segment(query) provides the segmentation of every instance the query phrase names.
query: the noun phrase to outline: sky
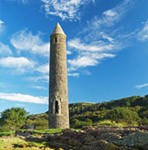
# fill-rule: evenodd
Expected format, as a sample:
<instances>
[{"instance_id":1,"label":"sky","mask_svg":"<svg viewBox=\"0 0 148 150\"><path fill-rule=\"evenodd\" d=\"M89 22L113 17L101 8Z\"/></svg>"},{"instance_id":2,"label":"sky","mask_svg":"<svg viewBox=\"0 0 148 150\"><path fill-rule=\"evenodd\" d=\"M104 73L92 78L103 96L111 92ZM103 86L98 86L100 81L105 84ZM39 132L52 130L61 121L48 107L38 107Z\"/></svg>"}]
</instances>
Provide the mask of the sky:
<instances>
[{"instance_id":1,"label":"sky","mask_svg":"<svg viewBox=\"0 0 148 150\"><path fill-rule=\"evenodd\" d=\"M90 102L97 103L136 95L143 96L148 94L148 8L147 10L148 0L66 0L0 0L0 112L12 107L21 107L31 114L45 112L48 110L49 72L49 66L50 36L58 22L59 22L67 36L67 53L68 75L69 103L84 102Z\"/></svg>"}]
</instances>

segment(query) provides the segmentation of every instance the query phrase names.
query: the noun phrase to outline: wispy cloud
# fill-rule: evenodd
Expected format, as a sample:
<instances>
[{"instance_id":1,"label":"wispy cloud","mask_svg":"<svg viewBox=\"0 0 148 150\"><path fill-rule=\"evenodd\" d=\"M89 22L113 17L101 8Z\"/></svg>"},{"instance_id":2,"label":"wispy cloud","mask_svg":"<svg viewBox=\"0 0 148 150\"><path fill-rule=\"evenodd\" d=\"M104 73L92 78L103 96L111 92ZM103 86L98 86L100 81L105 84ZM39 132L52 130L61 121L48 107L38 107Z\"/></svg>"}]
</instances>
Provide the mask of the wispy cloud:
<instances>
[{"instance_id":1,"label":"wispy cloud","mask_svg":"<svg viewBox=\"0 0 148 150\"><path fill-rule=\"evenodd\" d=\"M29 0L17 0L18 3L26 4L29 3Z\"/></svg>"},{"instance_id":2,"label":"wispy cloud","mask_svg":"<svg viewBox=\"0 0 148 150\"><path fill-rule=\"evenodd\" d=\"M3 68L7 68L14 69L16 70L11 70L15 73L23 73L31 69L32 68L34 68L35 64L35 62L27 58L23 57L8 57L4 58L1 58L0 62L0 66Z\"/></svg>"},{"instance_id":3,"label":"wispy cloud","mask_svg":"<svg viewBox=\"0 0 148 150\"><path fill-rule=\"evenodd\" d=\"M30 86L31 88L39 90L46 90L47 88L43 86L40 86L36 85L34 86Z\"/></svg>"},{"instance_id":4,"label":"wispy cloud","mask_svg":"<svg viewBox=\"0 0 148 150\"><path fill-rule=\"evenodd\" d=\"M148 83L146 83L142 84L136 85L136 88L139 89L143 88L148 87Z\"/></svg>"},{"instance_id":5,"label":"wispy cloud","mask_svg":"<svg viewBox=\"0 0 148 150\"><path fill-rule=\"evenodd\" d=\"M111 58L115 57L115 54L103 53L94 53L88 52L90 53L83 53L79 55L77 56L79 57L69 60L68 61L69 66L70 64L69 69L69 71L74 71L80 68L83 68L91 66L95 66L99 64L102 59L107 58Z\"/></svg>"},{"instance_id":6,"label":"wispy cloud","mask_svg":"<svg viewBox=\"0 0 148 150\"><path fill-rule=\"evenodd\" d=\"M1 42L0 43L0 55L3 56L11 55L12 53L12 52L8 45L6 45Z\"/></svg>"},{"instance_id":7,"label":"wispy cloud","mask_svg":"<svg viewBox=\"0 0 148 150\"><path fill-rule=\"evenodd\" d=\"M122 19L130 7L130 0L124 0L124 1L120 3L116 6L115 7L110 9L103 12L101 16L96 16L90 20L80 33L77 34L77 37L68 41L68 49L76 52L74 57L68 60L69 69L69 73L72 73L80 68L85 68L91 66L96 66L101 63L102 60L108 58L113 58L118 54L115 54L125 46L123 43L124 40L123 35L119 37L120 33L117 34L117 29L115 28Z\"/></svg>"},{"instance_id":8,"label":"wispy cloud","mask_svg":"<svg viewBox=\"0 0 148 150\"><path fill-rule=\"evenodd\" d=\"M89 44L87 44L83 42L78 38L73 39L68 41L68 46L71 48L73 48L77 50L83 50L85 51L98 52L96 51L101 52L110 50L114 50L117 49L117 45L112 44L114 43L109 43L109 44L102 41L96 41Z\"/></svg>"},{"instance_id":9,"label":"wispy cloud","mask_svg":"<svg viewBox=\"0 0 148 150\"><path fill-rule=\"evenodd\" d=\"M9 2L13 2L21 4L27 4L31 1L29 0L12 0Z\"/></svg>"},{"instance_id":10,"label":"wispy cloud","mask_svg":"<svg viewBox=\"0 0 148 150\"><path fill-rule=\"evenodd\" d=\"M45 64L43 64L36 67L35 68L34 70L38 72L40 74L37 76L27 78L31 81L40 83L43 82L48 83L49 81L49 63ZM41 87L37 86L36 85L36 89L39 89Z\"/></svg>"},{"instance_id":11,"label":"wispy cloud","mask_svg":"<svg viewBox=\"0 0 148 150\"><path fill-rule=\"evenodd\" d=\"M148 41L148 19L144 24L144 25L142 29L139 33L138 35L138 39L142 41Z\"/></svg>"},{"instance_id":12,"label":"wispy cloud","mask_svg":"<svg viewBox=\"0 0 148 150\"><path fill-rule=\"evenodd\" d=\"M40 82L38 83L43 82L48 83L49 81L49 75L44 74L46 75L43 74L39 76L33 76L35 77L31 76L33 77L27 77L26 80L33 82L37 82L35 83Z\"/></svg>"},{"instance_id":13,"label":"wispy cloud","mask_svg":"<svg viewBox=\"0 0 148 150\"><path fill-rule=\"evenodd\" d=\"M79 77L79 73L68 73L68 76L75 77Z\"/></svg>"},{"instance_id":14,"label":"wispy cloud","mask_svg":"<svg viewBox=\"0 0 148 150\"><path fill-rule=\"evenodd\" d=\"M49 63L42 65L37 67L36 70L37 71L44 74L49 74Z\"/></svg>"},{"instance_id":15,"label":"wispy cloud","mask_svg":"<svg viewBox=\"0 0 148 150\"><path fill-rule=\"evenodd\" d=\"M128 5L132 2L129 0L124 0L124 1L120 3L120 4L113 8L105 11L103 12L101 17L99 17L95 16L93 20L89 23L91 28L98 29L102 27L110 27L118 23L123 17L127 11L130 7L130 5Z\"/></svg>"},{"instance_id":16,"label":"wispy cloud","mask_svg":"<svg viewBox=\"0 0 148 150\"><path fill-rule=\"evenodd\" d=\"M0 32L1 34L4 28L4 23L1 19L0 22Z\"/></svg>"},{"instance_id":17,"label":"wispy cloud","mask_svg":"<svg viewBox=\"0 0 148 150\"><path fill-rule=\"evenodd\" d=\"M0 100L7 100L14 101L23 102L34 103L43 104L47 104L48 102L48 97L38 97L30 95L27 95L19 93L0 93Z\"/></svg>"},{"instance_id":18,"label":"wispy cloud","mask_svg":"<svg viewBox=\"0 0 148 150\"><path fill-rule=\"evenodd\" d=\"M39 55L48 57L49 55L49 48L50 50L49 45L50 47L49 43L50 42L46 43L41 39L40 34L34 35L30 32L26 30L23 30L16 32L12 37L10 40L11 44L17 49L17 51L21 52L22 51L26 51L33 54L39 54Z\"/></svg>"},{"instance_id":19,"label":"wispy cloud","mask_svg":"<svg viewBox=\"0 0 148 150\"><path fill-rule=\"evenodd\" d=\"M65 19L72 20L76 20L80 18L80 9L82 5L86 5L87 3L91 1L92 0L71 0L67 1L63 0L41 0L43 3L43 5L46 15L51 15L60 17L63 20L67 20Z\"/></svg>"}]
</instances>

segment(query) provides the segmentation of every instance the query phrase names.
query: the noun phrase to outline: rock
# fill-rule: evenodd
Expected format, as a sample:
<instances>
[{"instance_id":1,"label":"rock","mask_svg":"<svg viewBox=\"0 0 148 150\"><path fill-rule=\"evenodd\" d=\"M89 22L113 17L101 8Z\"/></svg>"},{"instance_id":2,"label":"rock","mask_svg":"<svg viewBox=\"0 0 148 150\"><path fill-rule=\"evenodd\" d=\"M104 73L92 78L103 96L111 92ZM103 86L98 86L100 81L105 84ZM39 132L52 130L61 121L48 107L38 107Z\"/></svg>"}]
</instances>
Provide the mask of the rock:
<instances>
[{"instance_id":1,"label":"rock","mask_svg":"<svg viewBox=\"0 0 148 150\"><path fill-rule=\"evenodd\" d=\"M53 135L49 136L49 148L50 146L57 149L61 148L65 150L148 150L148 132L143 132L139 130L138 130L127 132L127 129L115 128L112 129L108 127L106 131L105 128L102 128L102 130L98 129L90 128L89 129L85 129L85 131L80 131L82 130L77 131L72 129L67 129L63 130L62 134L58 135Z\"/></svg>"},{"instance_id":2,"label":"rock","mask_svg":"<svg viewBox=\"0 0 148 150\"><path fill-rule=\"evenodd\" d=\"M136 148L143 149L148 145L148 131L147 133L141 132L137 131L139 132L136 132L124 137L121 139L112 141L113 143L119 145L123 146L132 147Z\"/></svg>"},{"instance_id":3,"label":"rock","mask_svg":"<svg viewBox=\"0 0 148 150\"><path fill-rule=\"evenodd\" d=\"M116 140L118 140L122 138L121 135L122 134L116 133L104 133L106 134L102 134L99 138L100 139L105 140L112 143Z\"/></svg>"},{"instance_id":4,"label":"rock","mask_svg":"<svg viewBox=\"0 0 148 150\"><path fill-rule=\"evenodd\" d=\"M92 147L92 150L119 150L121 149L117 146L111 143L106 142L108 141L103 140L100 140L90 143L90 147Z\"/></svg>"}]
</instances>

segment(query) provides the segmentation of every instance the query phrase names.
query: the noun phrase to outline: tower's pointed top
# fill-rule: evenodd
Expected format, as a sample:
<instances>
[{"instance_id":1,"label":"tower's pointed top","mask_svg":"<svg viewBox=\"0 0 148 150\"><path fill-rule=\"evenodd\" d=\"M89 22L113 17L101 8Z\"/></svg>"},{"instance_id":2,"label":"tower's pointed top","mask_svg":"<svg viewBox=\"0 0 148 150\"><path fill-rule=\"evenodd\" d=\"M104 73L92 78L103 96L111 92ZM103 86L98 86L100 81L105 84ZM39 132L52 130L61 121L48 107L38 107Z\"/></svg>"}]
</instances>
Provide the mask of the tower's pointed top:
<instances>
[{"instance_id":1,"label":"tower's pointed top","mask_svg":"<svg viewBox=\"0 0 148 150\"><path fill-rule=\"evenodd\" d=\"M61 27L59 23L58 22L52 34L59 34L66 35Z\"/></svg>"}]
</instances>

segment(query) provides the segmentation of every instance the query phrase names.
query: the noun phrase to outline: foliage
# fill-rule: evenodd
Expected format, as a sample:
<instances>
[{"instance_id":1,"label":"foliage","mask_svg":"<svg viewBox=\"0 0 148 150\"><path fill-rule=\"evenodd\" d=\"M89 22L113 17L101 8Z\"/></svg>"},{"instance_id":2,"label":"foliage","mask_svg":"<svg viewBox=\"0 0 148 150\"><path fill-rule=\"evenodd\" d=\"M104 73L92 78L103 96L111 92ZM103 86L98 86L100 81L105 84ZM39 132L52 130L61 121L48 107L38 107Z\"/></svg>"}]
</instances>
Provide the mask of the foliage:
<instances>
[{"instance_id":1,"label":"foliage","mask_svg":"<svg viewBox=\"0 0 148 150\"><path fill-rule=\"evenodd\" d=\"M10 108L12 109L7 109L1 113L0 123L1 129L2 131L15 130L20 128L25 124L26 116L27 118L27 113L24 108Z\"/></svg>"},{"instance_id":2,"label":"foliage","mask_svg":"<svg viewBox=\"0 0 148 150\"><path fill-rule=\"evenodd\" d=\"M84 126L103 125L120 126L137 125L148 124L148 96L141 97L139 96L131 96L133 97L124 98L107 102L99 103L79 103L71 104L69 105L70 117L70 126L73 128L81 128ZM45 113L43 114L31 115L27 117L26 123L34 126L35 129L47 129L48 127L48 115L49 114Z\"/></svg>"},{"instance_id":3,"label":"foliage","mask_svg":"<svg viewBox=\"0 0 148 150\"><path fill-rule=\"evenodd\" d=\"M118 123L121 122L125 122L128 124L126 125L131 125L132 123L132 125L138 122L140 119L137 113L138 112L133 111L128 108L124 107L117 107L113 109L108 112L105 117L108 119L109 119Z\"/></svg>"},{"instance_id":4,"label":"foliage","mask_svg":"<svg viewBox=\"0 0 148 150\"><path fill-rule=\"evenodd\" d=\"M74 128L85 126L86 123L87 125L86 119L88 118L92 121L91 125L104 125L124 126L133 125L148 125L148 95L147 95L143 97L138 96L134 96L111 101L107 102L99 103L96 104L92 103L82 103L70 104L70 119L71 127L76 127Z\"/></svg>"},{"instance_id":5,"label":"foliage","mask_svg":"<svg viewBox=\"0 0 148 150\"><path fill-rule=\"evenodd\" d=\"M26 120L26 127L29 128L32 126L34 130L35 129L39 130L42 129L40 130L48 129L48 115L46 113L42 113L42 114L33 115L29 115Z\"/></svg>"},{"instance_id":6,"label":"foliage","mask_svg":"<svg viewBox=\"0 0 148 150\"><path fill-rule=\"evenodd\" d=\"M114 121L108 120L102 120L104 121L99 121L97 125L102 126L113 126L122 127L126 126L125 122L118 122L118 123Z\"/></svg>"},{"instance_id":7,"label":"foliage","mask_svg":"<svg viewBox=\"0 0 148 150\"><path fill-rule=\"evenodd\" d=\"M16 132L14 131L11 131L7 132L0 132L0 137L5 136L9 136L14 134Z\"/></svg>"},{"instance_id":8,"label":"foliage","mask_svg":"<svg viewBox=\"0 0 148 150\"><path fill-rule=\"evenodd\" d=\"M76 119L74 119L71 125L72 128L81 128L87 126L91 126L92 124L92 120L91 119L87 119L84 121L80 121Z\"/></svg>"},{"instance_id":9,"label":"foliage","mask_svg":"<svg viewBox=\"0 0 148 150\"><path fill-rule=\"evenodd\" d=\"M140 125L148 125L148 95L147 95L143 97L138 96L134 96L111 101L107 102L99 103L79 103L71 104L69 105L70 117L70 124L72 128L81 128L85 126L107 125L112 126L119 126ZM22 127L37 130L47 131L48 127L48 113L37 114L35 115L30 115L26 117L27 114L25 110L21 108L12 108L6 110L1 114L0 123L0 130L2 131L6 131L18 129Z\"/></svg>"}]
</instances>

